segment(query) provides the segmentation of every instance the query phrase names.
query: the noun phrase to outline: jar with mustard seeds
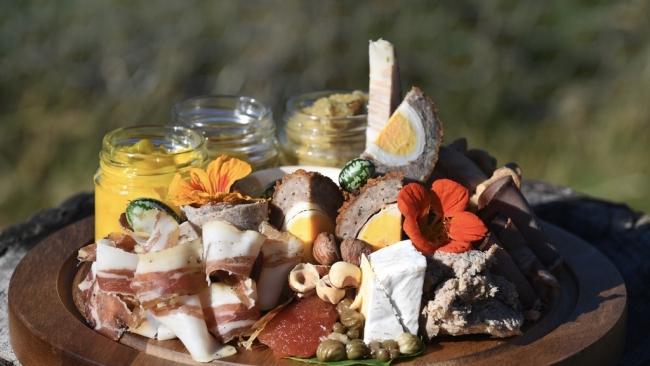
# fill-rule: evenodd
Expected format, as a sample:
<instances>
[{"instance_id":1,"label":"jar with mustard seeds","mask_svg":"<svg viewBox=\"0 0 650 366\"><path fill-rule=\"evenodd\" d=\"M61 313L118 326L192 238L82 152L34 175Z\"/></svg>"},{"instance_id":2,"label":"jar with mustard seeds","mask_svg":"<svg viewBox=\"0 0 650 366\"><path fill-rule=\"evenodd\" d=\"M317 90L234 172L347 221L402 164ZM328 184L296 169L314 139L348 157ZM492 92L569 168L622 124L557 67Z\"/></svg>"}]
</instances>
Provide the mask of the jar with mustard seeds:
<instances>
[{"instance_id":1,"label":"jar with mustard seeds","mask_svg":"<svg viewBox=\"0 0 650 366\"><path fill-rule=\"evenodd\" d=\"M172 123L189 127L203 133L207 140L207 150L209 158L213 159L220 155L225 154L247 161L255 170L279 166L279 153L275 134L276 130L271 109L257 99L245 96L237 96L219 95L217 96L201 96L192 98L176 104L172 107Z\"/></svg>"},{"instance_id":2,"label":"jar with mustard seeds","mask_svg":"<svg viewBox=\"0 0 650 366\"><path fill-rule=\"evenodd\" d=\"M139 198L149 198L163 202L175 211L180 212L178 208L166 200L168 186L176 173L184 173L195 167L203 167L207 161L205 139L200 133L181 126L150 125L120 128L112 131L104 136L99 157L99 168L94 178L95 190L95 239L100 239L113 232L121 232L120 217L131 200Z\"/></svg>"},{"instance_id":3,"label":"jar with mustard seeds","mask_svg":"<svg viewBox=\"0 0 650 366\"><path fill-rule=\"evenodd\" d=\"M367 95L360 91L322 91L298 95L290 99L287 103L283 124L280 135L283 163L287 165L306 165L340 167L350 160L358 157L365 149L365 133L367 122Z\"/></svg>"}]
</instances>

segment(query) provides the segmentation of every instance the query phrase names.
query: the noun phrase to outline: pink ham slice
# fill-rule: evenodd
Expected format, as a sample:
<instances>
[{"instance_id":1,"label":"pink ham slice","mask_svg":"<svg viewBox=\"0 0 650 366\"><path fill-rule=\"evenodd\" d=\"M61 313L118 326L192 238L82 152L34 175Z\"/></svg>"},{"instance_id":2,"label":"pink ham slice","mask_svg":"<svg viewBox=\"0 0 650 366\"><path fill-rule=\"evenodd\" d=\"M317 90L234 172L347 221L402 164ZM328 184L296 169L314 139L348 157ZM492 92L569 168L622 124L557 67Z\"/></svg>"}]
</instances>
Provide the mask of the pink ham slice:
<instances>
[{"instance_id":1,"label":"pink ham slice","mask_svg":"<svg viewBox=\"0 0 650 366\"><path fill-rule=\"evenodd\" d=\"M253 266L260 251L261 247L265 240L264 235L252 230L241 231L231 224L227 222L219 220L215 220L204 224L202 228L203 248L203 257L206 264L205 273L208 278L220 272L242 278L250 277Z\"/></svg>"}]
</instances>

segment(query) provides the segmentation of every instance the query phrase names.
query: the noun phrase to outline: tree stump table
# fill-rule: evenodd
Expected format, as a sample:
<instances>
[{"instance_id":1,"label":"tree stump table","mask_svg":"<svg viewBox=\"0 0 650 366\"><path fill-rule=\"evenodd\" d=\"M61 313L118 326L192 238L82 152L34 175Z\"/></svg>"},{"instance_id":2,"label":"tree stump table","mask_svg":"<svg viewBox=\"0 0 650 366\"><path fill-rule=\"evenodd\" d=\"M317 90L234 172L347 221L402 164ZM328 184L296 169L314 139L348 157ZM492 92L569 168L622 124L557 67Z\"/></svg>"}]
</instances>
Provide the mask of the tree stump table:
<instances>
[{"instance_id":1,"label":"tree stump table","mask_svg":"<svg viewBox=\"0 0 650 366\"><path fill-rule=\"evenodd\" d=\"M628 319L626 349L621 361L621 365L644 365L650 363L650 317L643 313L650 301L650 231L650 215L632 211L627 205L613 203L585 196L566 188L535 181L526 181L523 186L524 193L541 219L558 226L580 237L590 243L604 254L615 264L625 280L628 293ZM46 236L63 227L93 214L94 206L93 195L89 193L81 193L70 198L58 207L41 211L25 222L5 229L0 235L0 365L19 365L10 347L7 321L7 290L10 278L15 267L28 250Z\"/></svg>"}]
</instances>

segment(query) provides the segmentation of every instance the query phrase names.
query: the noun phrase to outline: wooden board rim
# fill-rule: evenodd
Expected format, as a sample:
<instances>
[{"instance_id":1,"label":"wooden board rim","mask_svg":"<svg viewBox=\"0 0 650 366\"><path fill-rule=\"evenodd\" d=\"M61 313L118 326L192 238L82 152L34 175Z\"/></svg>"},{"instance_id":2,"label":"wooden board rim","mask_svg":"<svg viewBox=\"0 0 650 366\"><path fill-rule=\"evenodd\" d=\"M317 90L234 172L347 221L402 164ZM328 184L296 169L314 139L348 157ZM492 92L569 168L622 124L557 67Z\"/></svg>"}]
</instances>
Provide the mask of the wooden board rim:
<instances>
[{"instance_id":1,"label":"wooden board rim","mask_svg":"<svg viewBox=\"0 0 650 366\"><path fill-rule=\"evenodd\" d=\"M89 217L67 227L50 236L30 251L17 266L11 279L9 289L9 320L11 344L19 360L25 365L48 363L71 365L178 365L179 363L162 359L101 336L85 325L78 314L72 313L69 292L76 249L92 240L93 217ZM558 246L569 266L578 266L584 269L577 273L572 272L579 286L575 309L570 316L574 321L563 323L541 338L536 346L545 346L545 350L532 351L530 345L521 345L514 341L478 354L474 354L452 360L445 364L517 364L533 356L538 364L569 363L574 364L589 363L597 359L601 363L614 363L622 353L624 342L626 307L626 291L622 278L611 262L594 248L580 239L550 224L545 224L545 229L552 238L563 237L571 244ZM429 364L426 354L407 363L416 365ZM242 365L223 361L214 364ZM40 294L41 301L35 301L33 294ZM295 364L282 360L282 364Z\"/></svg>"}]
</instances>

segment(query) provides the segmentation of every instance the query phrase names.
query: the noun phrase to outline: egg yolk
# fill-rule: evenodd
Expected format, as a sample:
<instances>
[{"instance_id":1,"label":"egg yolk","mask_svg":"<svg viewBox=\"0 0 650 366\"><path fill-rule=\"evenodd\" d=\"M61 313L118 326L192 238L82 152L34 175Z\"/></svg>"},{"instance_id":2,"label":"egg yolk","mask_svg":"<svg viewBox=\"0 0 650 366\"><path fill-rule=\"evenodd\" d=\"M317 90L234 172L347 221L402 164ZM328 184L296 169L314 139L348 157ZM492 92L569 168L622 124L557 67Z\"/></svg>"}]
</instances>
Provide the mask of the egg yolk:
<instances>
[{"instance_id":1,"label":"egg yolk","mask_svg":"<svg viewBox=\"0 0 650 366\"><path fill-rule=\"evenodd\" d=\"M394 113L391 117L387 124L380 133L375 143L383 150L395 155L405 156L411 154L416 147L417 138L409 120L401 113Z\"/></svg>"},{"instance_id":2,"label":"egg yolk","mask_svg":"<svg viewBox=\"0 0 650 366\"><path fill-rule=\"evenodd\" d=\"M322 232L334 233L334 224L330 218L325 214L317 210L308 210L300 213L290 219L286 224L287 231L300 239L304 244L305 260L311 261L313 257L312 254L312 245L317 235Z\"/></svg>"},{"instance_id":3,"label":"egg yolk","mask_svg":"<svg viewBox=\"0 0 650 366\"><path fill-rule=\"evenodd\" d=\"M372 216L359 232L357 238L365 241L371 245L373 249L377 250L400 241L402 232L401 218L402 218L401 214L396 204L391 204Z\"/></svg>"}]
</instances>

